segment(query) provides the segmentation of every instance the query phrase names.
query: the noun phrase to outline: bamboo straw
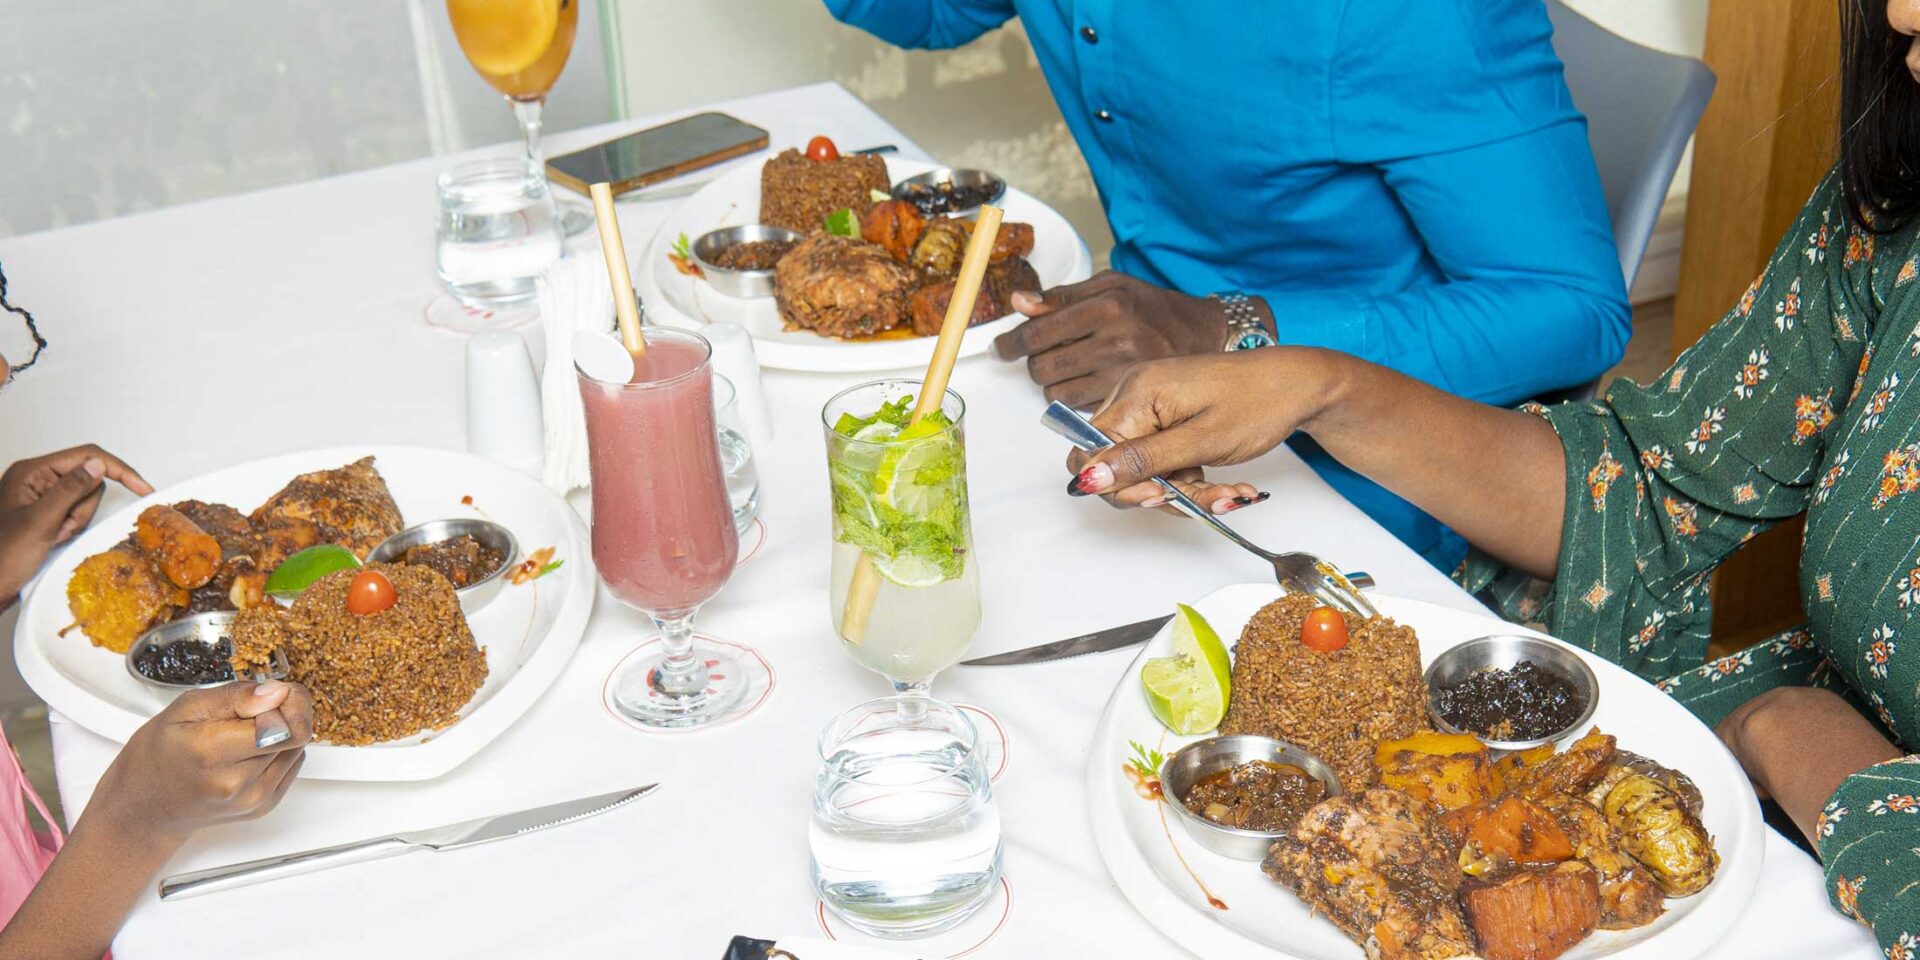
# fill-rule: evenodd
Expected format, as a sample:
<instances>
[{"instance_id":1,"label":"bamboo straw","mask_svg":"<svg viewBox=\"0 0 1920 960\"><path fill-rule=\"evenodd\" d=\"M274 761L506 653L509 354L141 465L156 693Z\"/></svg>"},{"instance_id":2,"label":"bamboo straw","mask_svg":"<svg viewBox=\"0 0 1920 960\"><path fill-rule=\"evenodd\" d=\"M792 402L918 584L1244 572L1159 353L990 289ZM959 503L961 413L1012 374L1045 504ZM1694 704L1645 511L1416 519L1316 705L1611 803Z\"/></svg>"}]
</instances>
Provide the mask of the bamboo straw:
<instances>
[{"instance_id":1,"label":"bamboo straw","mask_svg":"<svg viewBox=\"0 0 1920 960\"><path fill-rule=\"evenodd\" d=\"M644 353L645 344L640 332L640 320L610 185L603 182L590 185L589 190L593 204L596 222L610 282L621 338L627 351L637 358Z\"/></svg>"},{"instance_id":2,"label":"bamboo straw","mask_svg":"<svg viewBox=\"0 0 1920 960\"><path fill-rule=\"evenodd\" d=\"M910 418L911 424L942 407L947 386L975 305L1003 215L999 208L983 204L976 219L923 383ZM862 643L881 581L881 577L870 556L862 552L851 579L840 624L842 637L854 644Z\"/></svg>"}]
</instances>

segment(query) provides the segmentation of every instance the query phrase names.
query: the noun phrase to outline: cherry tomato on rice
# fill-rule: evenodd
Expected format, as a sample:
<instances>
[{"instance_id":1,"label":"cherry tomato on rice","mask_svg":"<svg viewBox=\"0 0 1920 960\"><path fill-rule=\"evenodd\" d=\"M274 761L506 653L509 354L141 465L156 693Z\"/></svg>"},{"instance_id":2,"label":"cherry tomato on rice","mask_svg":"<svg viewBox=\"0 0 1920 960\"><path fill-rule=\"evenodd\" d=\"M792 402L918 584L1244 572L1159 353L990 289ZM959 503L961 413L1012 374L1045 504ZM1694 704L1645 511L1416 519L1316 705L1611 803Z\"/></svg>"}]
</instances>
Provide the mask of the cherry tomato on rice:
<instances>
[{"instance_id":1,"label":"cherry tomato on rice","mask_svg":"<svg viewBox=\"0 0 1920 960\"><path fill-rule=\"evenodd\" d=\"M1335 652L1348 644L1348 632L1344 617L1336 610L1325 606L1313 609L1304 620L1301 643L1310 649L1320 652Z\"/></svg>"},{"instance_id":2,"label":"cherry tomato on rice","mask_svg":"<svg viewBox=\"0 0 1920 960\"><path fill-rule=\"evenodd\" d=\"M825 136L815 136L808 142L805 154L811 161L824 163L836 161L841 157L836 146L831 139Z\"/></svg>"},{"instance_id":3,"label":"cherry tomato on rice","mask_svg":"<svg viewBox=\"0 0 1920 960\"><path fill-rule=\"evenodd\" d=\"M346 599L346 605L350 613L363 616L374 614L394 606L397 601L397 592L389 578L377 570L363 570L354 577L350 584Z\"/></svg>"}]
</instances>

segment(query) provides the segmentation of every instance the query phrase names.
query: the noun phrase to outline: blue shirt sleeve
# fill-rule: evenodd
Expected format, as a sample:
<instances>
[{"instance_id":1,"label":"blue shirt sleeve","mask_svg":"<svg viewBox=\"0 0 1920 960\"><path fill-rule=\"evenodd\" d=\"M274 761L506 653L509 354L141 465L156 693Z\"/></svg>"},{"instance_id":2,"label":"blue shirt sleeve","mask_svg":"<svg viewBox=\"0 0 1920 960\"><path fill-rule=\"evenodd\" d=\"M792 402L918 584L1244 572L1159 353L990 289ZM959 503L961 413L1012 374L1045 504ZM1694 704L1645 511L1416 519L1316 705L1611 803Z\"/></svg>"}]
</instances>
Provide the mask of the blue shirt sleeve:
<instances>
[{"instance_id":1,"label":"blue shirt sleeve","mask_svg":"<svg viewBox=\"0 0 1920 960\"><path fill-rule=\"evenodd\" d=\"M1012 0L824 0L829 12L839 21L862 29L900 47L934 49L958 47L999 26L1016 14Z\"/></svg>"},{"instance_id":2,"label":"blue shirt sleeve","mask_svg":"<svg viewBox=\"0 0 1920 960\"><path fill-rule=\"evenodd\" d=\"M1333 348L1379 363L1461 396L1504 405L1595 378L1621 358L1630 332L1630 315L1616 252L1582 122L1567 121L1478 146L1374 162L1412 220L1445 282L1382 295L1356 291L1268 294L1281 342Z\"/></svg>"}]
</instances>

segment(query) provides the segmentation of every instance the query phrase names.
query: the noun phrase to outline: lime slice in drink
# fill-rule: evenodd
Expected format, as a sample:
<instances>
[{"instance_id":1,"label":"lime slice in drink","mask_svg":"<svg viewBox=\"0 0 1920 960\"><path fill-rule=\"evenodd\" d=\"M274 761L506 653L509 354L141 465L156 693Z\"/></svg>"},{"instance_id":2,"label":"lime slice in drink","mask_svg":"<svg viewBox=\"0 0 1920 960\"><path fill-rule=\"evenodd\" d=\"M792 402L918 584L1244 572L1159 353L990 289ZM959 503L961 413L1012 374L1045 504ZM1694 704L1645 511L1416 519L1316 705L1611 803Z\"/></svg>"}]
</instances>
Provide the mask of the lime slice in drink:
<instances>
[{"instance_id":1,"label":"lime slice in drink","mask_svg":"<svg viewBox=\"0 0 1920 960\"><path fill-rule=\"evenodd\" d=\"M321 577L337 571L359 567L361 562L353 552L341 546L328 544L310 547L294 553L279 564L269 575L264 587L266 593L277 596L296 596Z\"/></svg>"},{"instance_id":2,"label":"lime slice in drink","mask_svg":"<svg viewBox=\"0 0 1920 960\"><path fill-rule=\"evenodd\" d=\"M903 554L892 558L873 557L872 560L877 570L888 580L903 587L920 588L936 585L948 578L937 561L910 554Z\"/></svg>"},{"instance_id":3,"label":"lime slice in drink","mask_svg":"<svg viewBox=\"0 0 1920 960\"><path fill-rule=\"evenodd\" d=\"M1231 666L1229 656L1217 633L1195 609L1181 603L1173 622L1172 645L1174 656L1149 659L1143 666L1141 679L1151 713L1175 733L1186 735L1202 733L1217 727L1224 716L1229 699Z\"/></svg>"},{"instance_id":4,"label":"lime slice in drink","mask_svg":"<svg viewBox=\"0 0 1920 960\"><path fill-rule=\"evenodd\" d=\"M930 468L944 468L951 464L957 453L951 440L935 437L944 427L926 419L901 431L896 441L899 445L892 447L881 461L874 475L873 488L876 499L884 505L912 516L925 517L933 511L952 471L946 468L934 483L925 482L930 475L922 472Z\"/></svg>"}]
</instances>

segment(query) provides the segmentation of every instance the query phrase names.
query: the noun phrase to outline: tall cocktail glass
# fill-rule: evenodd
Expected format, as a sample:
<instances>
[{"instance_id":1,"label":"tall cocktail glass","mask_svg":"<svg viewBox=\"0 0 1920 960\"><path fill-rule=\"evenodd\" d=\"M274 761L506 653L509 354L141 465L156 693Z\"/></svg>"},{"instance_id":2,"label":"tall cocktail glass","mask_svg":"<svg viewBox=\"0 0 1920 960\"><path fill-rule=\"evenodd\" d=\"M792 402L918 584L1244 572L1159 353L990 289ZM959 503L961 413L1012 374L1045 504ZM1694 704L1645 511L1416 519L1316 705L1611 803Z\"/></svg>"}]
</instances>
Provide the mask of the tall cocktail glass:
<instances>
[{"instance_id":1,"label":"tall cocktail glass","mask_svg":"<svg viewBox=\"0 0 1920 960\"><path fill-rule=\"evenodd\" d=\"M447 0L448 15L456 38L468 62L487 83L507 98L522 129L527 160L535 176L546 177L541 137L542 116L545 99L567 63L576 32L580 0ZM592 227L594 221L585 203L557 201L564 233L572 237Z\"/></svg>"},{"instance_id":2,"label":"tall cocktail glass","mask_svg":"<svg viewBox=\"0 0 1920 960\"><path fill-rule=\"evenodd\" d=\"M830 615L846 651L863 666L887 678L898 693L927 697L933 676L962 658L979 626L981 615L978 563L972 549L963 428L965 405L959 394L947 390L940 410L909 426L908 419L921 384L918 380L881 380L850 388L829 400L822 411L833 505ZM870 585L870 605L862 595L862 578Z\"/></svg>"},{"instance_id":3,"label":"tall cocktail glass","mask_svg":"<svg viewBox=\"0 0 1920 960\"><path fill-rule=\"evenodd\" d=\"M747 675L730 648L693 637L692 619L701 606L718 593L733 571L739 548L716 437L709 344L693 332L650 326L642 328L647 349L636 360L633 381L625 384L595 378L576 366L587 426L592 486L592 553L600 577L616 598L650 615L659 629L663 649L626 667L614 681L613 700L620 712L642 724L665 727L694 726L721 717L746 691Z\"/></svg>"}]
</instances>

